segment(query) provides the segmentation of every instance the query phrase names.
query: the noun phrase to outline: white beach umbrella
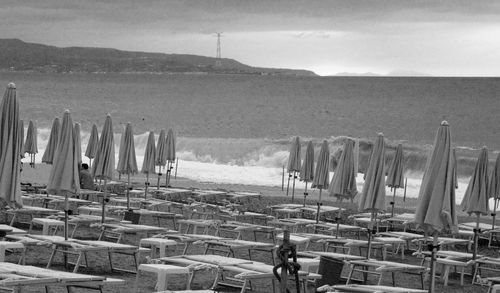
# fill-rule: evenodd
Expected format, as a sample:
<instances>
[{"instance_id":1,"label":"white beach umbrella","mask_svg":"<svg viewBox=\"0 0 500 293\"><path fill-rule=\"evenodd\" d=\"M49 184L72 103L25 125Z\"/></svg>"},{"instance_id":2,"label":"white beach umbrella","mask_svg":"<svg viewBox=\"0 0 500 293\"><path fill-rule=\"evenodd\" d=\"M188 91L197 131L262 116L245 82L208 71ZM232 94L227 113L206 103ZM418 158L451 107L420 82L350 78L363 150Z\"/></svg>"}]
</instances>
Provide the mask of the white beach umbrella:
<instances>
[{"instance_id":1,"label":"white beach umbrella","mask_svg":"<svg viewBox=\"0 0 500 293\"><path fill-rule=\"evenodd\" d=\"M305 206L306 201L306 197L308 196L307 188L307 184L313 180L314 176L314 149L313 142L309 141L306 149L305 156L300 172L299 176L301 181L305 182L304 198L304 202L303 205Z\"/></svg>"},{"instance_id":2,"label":"white beach umbrella","mask_svg":"<svg viewBox=\"0 0 500 293\"><path fill-rule=\"evenodd\" d=\"M69 110L66 110L63 116L59 142L55 152L53 165L49 176L49 180L47 186L47 190L48 194L65 195L65 205L64 209L65 215L65 221L64 236L67 241L68 237L68 209L69 211L68 197L80 192L79 169L77 150L74 134L74 127Z\"/></svg>"},{"instance_id":3,"label":"white beach umbrella","mask_svg":"<svg viewBox=\"0 0 500 293\"><path fill-rule=\"evenodd\" d=\"M322 204L322 190L329 188L329 157L330 157L328 144L325 139L322 144L316 165L315 173L311 187L319 189L319 199L317 203L317 207L316 222L319 223L320 208Z\"/></svg>"},{"instance_id":4,"label":"white beach umbrella","mask_svg":"<svg viewBox=\"0 0 500 293\"><path fill-rule=\"evenodd\" d=\"M35 157L38 152L37 143L37 129L35 123L31 120L30 120L26 136L26 140L24 144L24 153L28 153L30 156L30 165L33 169L35 166Z\"/></svg>"},{"instance_id":5,"label":"white beach umbrella","mask_svg":"<svg viewBox=\"0 0 500 293\"><path fill-rule=\"evenodd\" d=\"M42 162L48 164L52 164L53 162L54 155L59 139L60 128L61 128L60 122L58 117L56 117L53 121L50 134L49 139L42 158Z\"/></svg>"},{"instance_id":6,"label":"white beach umbrella","mask_svg":"<svg viewBox=\"0 0 500 293\"><path fill-rule=\"evenodd\" d=\"M101 134L98 148L92 168L92 174L94 178L100 179L104 180L103 198L102 207L102 217L101 222L104 223L105 215L105 205L107 198L107 181L113 179L113 173L115 166L115 161L114 138L113 132L112 121L110 114L107 114L105 122Z\"/></svg>"},{"instance_id":7,"label":"white beach umbrella","mask_svg":"<svg viewBox=\"0 0 500 293\"><path fill-rule=\"evenodd\" d=\"M99 143L99 139L97 127L95 124L93 124L91 132L87 146L85 154L85 156L89 158L89 166L92 166L92 159L95 158L98 149Z\"/></svg>"},{"instance_id":8,"label":"white beach umbrella","mask_svg":"<svg viewBox=\"0 0 500 293\"><path fill-rule=\"evenodd\" d=\"M430 279L429 292L434 293L435 280L435 263L436 253L438 249L438 234L445 230L456 233L458 223L456 214L455 199L455 175L456 162L454 162L453 153L451 147L451 137L449 125L446 121L443 121L436 134L433 147L427 161L419 193L415 215L415 222L420 229L424 230L425 234L433 236L433 240L430 269Z\"/></svg>"},{"instance_id":9,"label":"white beach umbrella","mask_svg":"<svg viewBox=\"0 0 500 293\"><path fill-rule=\"evenodd\" d=\"M388 169L386 184L393 190L393 199L391 203L391 215L394 216L395 199L396 193L396 188L404 188L404 178L403 174L404 170L404 165L403 148L402 144L398 144L392 161Z\"/></svg>"},{"instance_id":10,"label":"white beach umbrella","mask_svg":"<svg viewBox=\"0 0 500 293\"><path fill-rule=\"evenodd\" d=\"M155 161L155 165L158 166L158 179L157 183L158 189L160 185L160 181L162 174L162 170L167 164L167 148L166 137L166 133L164 129L163 128L160 132L157 143L156 150Z\"/></svg>"},{"instance_id":11,"label":"white beach umbrella","mask_svg":"<svg viewBox=\"0 0 500 293\"><path fill-rule=\"evenodd\" d=\"M368 168L366 172L366 176L361 195L358 208L359 212L371 212L371 222L368 228L368 247L367 258L370 258L371 248L371 235L373 232L373 224L376 223L376 219L377 213L385 210L385 199L386 195L385 188L385 143L383 134L379 133L373 147Z\"/></svg>"},{"instance_id":12,"label":"white beach umbrella","mask_svg":"<svg viewBox=\"0 0 500 293\"><path fill-rule=\"evenodd\" d=\"M20 183L21 155L22 151L23 132L19 117L19 106L16 95L16 87L14 83L9 83L7 87L0 105L0 194L0 198L4 201L4 205L10 205L14 207L22 206L22 201Z\"/></svg>"},{"instance_id":13,"label":"white beach umbrella","mask_svg":"<svg viewBox=\"0 0 500 293\"><path fill-rule=\"evenodd\" d=\"M127 123L120 148L117 169L118 173L123 174L127 174L127 189L126 193L127 201L127 209L130 209L130 192L131 187L130 182L130 174L137 174L138 170L136 159L134 140L133 132L131 123Z\"/></svg>"},{"instance_id":14,"label":"white beach umbrella","mask_svg":"<svg viewBox=\"0 0 500 293\"><path fill-rule=\"evenodd\" d=\"M287 187L287 196L289 189L290 177L293 177L292 198L292 203L294 200L295 180L297 177L296 172L300 172L301 166L301 149L300 140L298 136L292 140L292 144L290 146L289 157L288 159L287 170L289 174L288 182Z\"/></svg>"},{"instance_id":15,"label":"white beach umbrella","mask_svg":"<svg viewBox=\"0 0 500 293\"><path fill-rule=\"evenodd\" d=\"M145 151L141 173L146 174L146 187L145 196L146 198L148 193L149 179L149 175L151 174L155 174L155 158L156 154L155 143L155 137L153 131L150 131L149 134L146 146ZM159 189L159 184L158 187Z\"/></svg>"},{"instance_id":16,"label":"white beach umbrella","mask_svg":"<svg viewBox=\"0 0 500 293\"><path fill-rule=\"evenodd\" d=\"M176 142L173 130L170 128L168 131L165 143L166 143L166 154L167 164L166 183L166 187L170 187L171 172L173 168L173 164L176 160Z\"/></svg>"}]
</instances>

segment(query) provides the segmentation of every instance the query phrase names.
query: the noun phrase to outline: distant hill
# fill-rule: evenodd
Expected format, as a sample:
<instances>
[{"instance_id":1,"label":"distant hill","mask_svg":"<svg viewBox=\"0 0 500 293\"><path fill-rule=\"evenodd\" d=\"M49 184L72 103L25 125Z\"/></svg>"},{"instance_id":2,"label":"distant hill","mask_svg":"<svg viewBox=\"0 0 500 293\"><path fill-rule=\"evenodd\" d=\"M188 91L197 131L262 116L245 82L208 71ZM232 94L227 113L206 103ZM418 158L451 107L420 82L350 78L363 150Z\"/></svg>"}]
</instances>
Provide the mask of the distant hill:
<instances>
[{"instance_id":1,"label":"distant hill","mask_svg":"<svg viewBox=\"0 0 500 293\"><path fill-rule=\"evenodd\" d=\"M0 70L68 73L70 72L105 73L111 72L120 73L174 73L197 74L245 74L314 76L315 72L304 70L262 68L249 66L232 59L224 58L220 59L196 55L155 53L124 51L106 48L74 47L63 48L33 43L28 43L18 39L0 39Z\"/></svg>"}]
</instances>

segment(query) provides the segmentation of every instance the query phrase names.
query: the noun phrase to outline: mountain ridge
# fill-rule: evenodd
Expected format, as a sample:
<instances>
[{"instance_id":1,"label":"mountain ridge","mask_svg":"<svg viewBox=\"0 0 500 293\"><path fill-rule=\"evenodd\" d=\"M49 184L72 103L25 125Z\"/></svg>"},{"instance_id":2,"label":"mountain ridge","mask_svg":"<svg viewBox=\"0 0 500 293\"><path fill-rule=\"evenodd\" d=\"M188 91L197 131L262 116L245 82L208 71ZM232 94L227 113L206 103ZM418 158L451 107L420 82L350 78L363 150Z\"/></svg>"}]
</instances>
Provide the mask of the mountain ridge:
<instances>
[{"instance_id":1,"label":"mountain ridge","mask_svg":"<svg viewBox=\"0 0 500 293\"><path fill-rule=\"evenodd\" d=\"M87 47L59 47L35 43L25 42L19 39L0 39L0 70L7 71L25 71L67 73L77 72L94 73L174 73L197 74L241 74L276 75L317 76L313 71L295 69L273 68L253 67L228 58L216 58L197 55L156 53L133 51L127 51L111 48Z\"/></svg>"}]
</instances>

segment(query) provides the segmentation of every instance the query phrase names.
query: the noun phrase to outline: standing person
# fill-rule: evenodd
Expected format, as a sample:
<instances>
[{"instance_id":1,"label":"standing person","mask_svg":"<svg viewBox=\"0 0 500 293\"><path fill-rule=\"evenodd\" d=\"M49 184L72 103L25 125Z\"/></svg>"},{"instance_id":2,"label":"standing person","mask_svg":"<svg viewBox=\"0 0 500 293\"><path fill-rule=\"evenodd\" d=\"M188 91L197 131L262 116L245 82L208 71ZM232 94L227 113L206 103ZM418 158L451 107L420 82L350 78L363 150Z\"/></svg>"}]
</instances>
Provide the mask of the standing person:
<instances>
[{"instance_id":1,"label":"standing person","mask_svg":"<svg viewBox=\"0 0 500 293\"><path fill-rule=\"evenodd\" d=\"M92 176L89 171L89 165L85 163L81 164L81 165L79 177L80 179L80 188L82 189L95 190L94 180Z\"/></svg>"}]
</instances>

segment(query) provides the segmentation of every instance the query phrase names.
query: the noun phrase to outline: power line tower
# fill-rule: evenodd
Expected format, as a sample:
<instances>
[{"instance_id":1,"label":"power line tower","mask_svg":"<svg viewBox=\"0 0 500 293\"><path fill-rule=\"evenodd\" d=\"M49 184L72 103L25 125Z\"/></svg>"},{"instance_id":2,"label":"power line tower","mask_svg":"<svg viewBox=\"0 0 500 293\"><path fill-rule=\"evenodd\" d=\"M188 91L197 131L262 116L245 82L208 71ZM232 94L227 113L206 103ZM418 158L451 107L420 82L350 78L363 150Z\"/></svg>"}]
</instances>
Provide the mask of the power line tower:
<instances>
[{"instance_id":1,"label":"power line tower","mask_svg":"<svg viewBox=\"0 0 500 293\"><path fill-rule=\"evenodd\" d=\"M221 53L221 38L222 32L218 32L216 33L217 37L217 42L216 57L215 66L218 67L222 66Z\"/></svg>"}]
</instances>

